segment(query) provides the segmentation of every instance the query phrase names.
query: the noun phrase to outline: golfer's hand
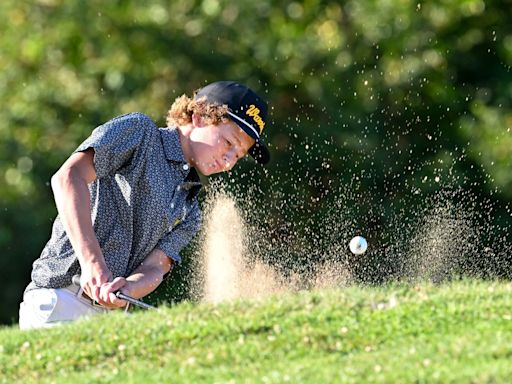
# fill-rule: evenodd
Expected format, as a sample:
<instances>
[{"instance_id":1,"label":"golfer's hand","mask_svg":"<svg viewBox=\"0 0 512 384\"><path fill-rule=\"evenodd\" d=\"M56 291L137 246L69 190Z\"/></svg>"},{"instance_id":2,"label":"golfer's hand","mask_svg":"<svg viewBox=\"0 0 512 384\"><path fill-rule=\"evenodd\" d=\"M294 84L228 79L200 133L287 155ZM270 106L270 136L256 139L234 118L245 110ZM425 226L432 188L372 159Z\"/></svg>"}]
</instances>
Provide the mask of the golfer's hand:
<instances>
[{"instance_id":1,"label":"golfer's hand","mask_svg":"<svg viewBox=\"0 0 512 384\"><path fill-rule=\"evenodd\" d=\"M122 288L126 288L127 284L127 280L123 277L116 277L113 281L105 283L100 287L99 298L98 303L108 308L119 308L127 306L127 302L116 297L115 292Z\"/></svg>"},{"instance_id":2,"label":"golfer's hand","mask_svg":"<svg viewBox=\"0 0 512 384\"><path fill-rule=\"evenodd\" d=\"M85 293L93 300L101 304L100 292L102 285L109 282L112 278L112 273L108 268L105 263L92 262L86 264L82 266L82 270L80 279L80 283Z\"/></svg>"}]
</instances>

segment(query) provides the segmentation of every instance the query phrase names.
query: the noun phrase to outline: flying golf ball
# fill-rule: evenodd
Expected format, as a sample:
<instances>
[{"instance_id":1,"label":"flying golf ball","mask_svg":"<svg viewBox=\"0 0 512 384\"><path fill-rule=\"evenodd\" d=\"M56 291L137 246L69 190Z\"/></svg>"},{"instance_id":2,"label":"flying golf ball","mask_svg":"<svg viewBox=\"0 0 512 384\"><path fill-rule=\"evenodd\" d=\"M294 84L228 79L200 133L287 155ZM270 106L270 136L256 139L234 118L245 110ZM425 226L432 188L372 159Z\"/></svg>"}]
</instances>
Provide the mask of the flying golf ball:
<instances>
[{"instance_id":1,"label":"flying golf ball","mask_svg":"<svg viewBox=\"0 0 512 384\"><path fill-rule=\"evenodd\" d=\"M358 255L362 254L366 251L367 247L367 242L365 238L361 236L356 236L350 241L349 246L350 250L353 254Z\"/></svg>"}]
</instances>

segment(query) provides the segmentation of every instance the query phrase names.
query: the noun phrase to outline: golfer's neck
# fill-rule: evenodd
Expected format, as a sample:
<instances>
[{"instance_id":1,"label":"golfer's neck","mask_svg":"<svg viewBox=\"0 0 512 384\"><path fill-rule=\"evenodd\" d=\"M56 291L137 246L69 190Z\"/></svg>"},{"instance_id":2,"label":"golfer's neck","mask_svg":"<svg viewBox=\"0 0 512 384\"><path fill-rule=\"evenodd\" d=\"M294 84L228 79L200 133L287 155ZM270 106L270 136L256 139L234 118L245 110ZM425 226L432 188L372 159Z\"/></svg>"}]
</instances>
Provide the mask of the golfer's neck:
<instances>
[{"instance_id":1,"label":"golfer's neck","mask_svg":"<svg viewBox=\"0 0 512 384\"><path fill-rule=\"evenodd\" d=\"M180 142L182 150L184 157L187 162L187 163L192 164L192 152L190 142L190 134L192 130L192 126L189 124L182 126L178 126L177 129L179 133Z\"/></svg>"}]
</instances>

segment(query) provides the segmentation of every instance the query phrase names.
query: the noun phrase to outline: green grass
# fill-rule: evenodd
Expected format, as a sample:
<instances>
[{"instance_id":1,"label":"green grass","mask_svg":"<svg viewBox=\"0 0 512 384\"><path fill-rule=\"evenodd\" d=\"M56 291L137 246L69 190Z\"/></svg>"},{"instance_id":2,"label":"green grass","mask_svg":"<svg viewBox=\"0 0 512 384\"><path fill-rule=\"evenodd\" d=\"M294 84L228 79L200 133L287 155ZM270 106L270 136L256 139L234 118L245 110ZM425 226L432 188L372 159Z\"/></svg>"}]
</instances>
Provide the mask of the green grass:
<instances>
[{"instance_id":1,"label":"green grass","mask_svg":"<svg viewBox=\"0 0 512 384\"><path fill-rule=\"evenodd\" d=\"M290 294L259 301L241 301L220 305L186 303L152 312L139 312L127 317L122 313L114 313L49 330L21 331L14 328L0 328L0 383L119 383L198 383L436 383L509 383L512 376L512 283L506 282L463 281L441 286L423 285L336 289Z\"/></svg>"}]
</instances>

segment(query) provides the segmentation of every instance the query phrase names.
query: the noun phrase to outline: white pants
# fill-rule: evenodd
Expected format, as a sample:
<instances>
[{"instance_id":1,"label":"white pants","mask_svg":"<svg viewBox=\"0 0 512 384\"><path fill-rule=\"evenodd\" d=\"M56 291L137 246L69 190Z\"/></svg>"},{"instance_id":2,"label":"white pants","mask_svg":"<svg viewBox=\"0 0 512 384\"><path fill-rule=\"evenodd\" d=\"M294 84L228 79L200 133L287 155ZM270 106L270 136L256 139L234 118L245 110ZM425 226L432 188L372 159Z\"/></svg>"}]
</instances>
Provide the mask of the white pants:
<instances>
[{"instance_id":1,"label":"white pants","mask_svg":"<svg viewBox=\"0 0 512 384\"><path fill-rule=\"evenodd\" d=\"M19 311L19 329L44 328L51 327L80 318L97 315L109 311L105 308L94 304L90 300L82 296L82 290L74 284L68 287L52 289L50 288L42 288L31 290L25 293Z\"/></svg>"}]
</instances>

